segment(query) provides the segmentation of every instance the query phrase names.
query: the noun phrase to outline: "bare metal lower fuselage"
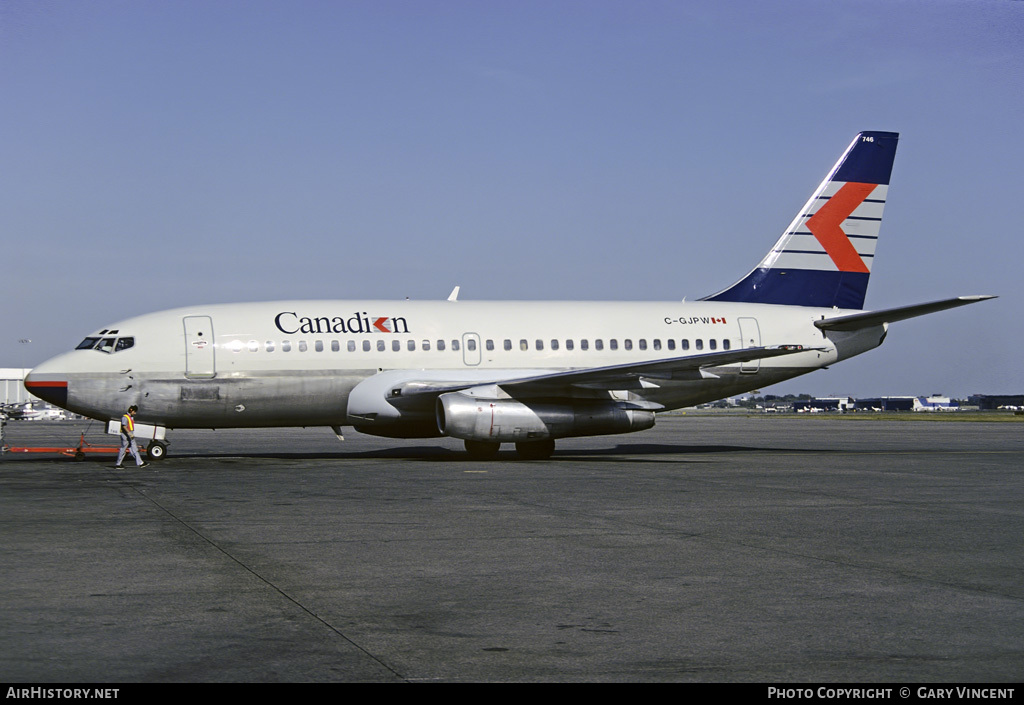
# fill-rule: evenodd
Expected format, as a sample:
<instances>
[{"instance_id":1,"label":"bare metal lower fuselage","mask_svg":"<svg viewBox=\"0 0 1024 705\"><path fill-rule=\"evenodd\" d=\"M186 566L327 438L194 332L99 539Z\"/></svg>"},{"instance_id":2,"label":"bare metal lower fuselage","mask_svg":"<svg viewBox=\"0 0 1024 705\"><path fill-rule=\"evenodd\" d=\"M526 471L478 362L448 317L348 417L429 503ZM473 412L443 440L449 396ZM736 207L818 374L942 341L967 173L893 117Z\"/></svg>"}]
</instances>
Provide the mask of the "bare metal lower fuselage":
<instances>
[{"instance_id":1,"label":"bare metal lower fuselage","mask_svg":"<svg viewBox=\"0 0 1024 705\"><path fill-rule=\"evenodd\" d=\"M408 433L395 433L347 414L349 395L359 383L373 376L377 371L336 370L297 374L293 372L264 373L220 379L186 380L179 375L139 373L82 376L68 375L68 410L100 421L115 418L133 403L141 408L139 422L174 428L247 428L293 426L353 426L364 432L390 436L430 437L440 435L432 413ZM690 406L744 393L807 373L812 369L787 368L775 370L762 369L754 377L724 371L718 379L662 382L659 390L648 390L643 396L668 410Z\"/></svg>"}]
</instances>

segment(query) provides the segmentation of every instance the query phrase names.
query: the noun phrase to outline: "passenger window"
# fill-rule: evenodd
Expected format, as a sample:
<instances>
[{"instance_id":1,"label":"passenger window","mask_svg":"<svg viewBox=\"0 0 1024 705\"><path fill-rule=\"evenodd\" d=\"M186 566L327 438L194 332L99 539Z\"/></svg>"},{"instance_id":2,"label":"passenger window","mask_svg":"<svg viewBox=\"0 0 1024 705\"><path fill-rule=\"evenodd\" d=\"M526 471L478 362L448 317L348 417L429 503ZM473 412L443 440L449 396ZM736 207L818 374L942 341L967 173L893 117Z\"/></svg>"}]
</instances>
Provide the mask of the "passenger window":
<instances>
[{"instance_id":1,"label":"passenger window","mask_svg":"<svg viewBox=\"0 0 1024 705\"><path fill-rule=\"evenodd\" d=\"M538 351L542 351L544 348L544 344L542 340L538 339L535 342L535 349Z\"/></svg>"},{"instance_id":2,"label":"passenger window","mask_svg":"<svg viewBox=\"0 0 1024 705\"><path fill-rule=\"evenodd\" d=\"M711 339L710 341L709 339L709 347L712 351L717 349L717 342L715 339Z\"/></svg>"},{"instance_id":3,"label":"passenger window","mask_svg":"<svg viewBox=\"0 0 1024 705\"><path fill-rule=\"evenodd\" d=\"M301 340L300 342L299 340L298 348L299 352L306 352L308 348L307 343L305 340Z\"/></svg>"},{"instance_id":4,"label":"passenger window","mask_svg":"<svg viewBox=\"0 0 1024 705\"><path fill-rule=\"evenodd\" d=\"M364 352L370 352L371 350L371 344L369 340L366 340L362 341L362 348Z\"/></svg>"},{"instance_id":5,"label":"passenger window","mask_svg":"<svg viewBox=\"0 0 1024 705\"><path fill-rule=\"evenodd\" d=\"M467 349L470 351L476 351L477 347L477 342L475 338L470 338L466 341Z\"/></svg>"},{"instance_id":6,"label":"passenger window","mask_svg":"<svg viewBox=\"0 0 1024 705\"><path fill-rule=\"evenodd\" d=\"M512 349L512 341L509 339L505 339L504 342L504 350L507 351L511 351Z\"/></svg>"},{"instance_id":7,"label":"passenger window","mask_svg":"<svg viewBox=\"0 0 1024 705\"><path fill-rule=\"evenodd\" d=\"M334 352L339 352L340 350L340 342L337 340L332 340L331 343L331 351Z\"/></svg>"},{"instance_id":8,"label":"passenger window","mask_svg":"<svg viewBox=\"0 0 1024 705\"><path fill-rule=\"evenodd\" d=\"M382 352L384 352L386 348L385 341L381 340L378 340L376 345L377 351Z\"/></svg>"},{"instance_id":9,"label":"passenger window","mask_svg":"<svg viewBox=\"0 0 1024 705\"><path fill-rule=\"evenodd\" d=\"M647 350L647 343L646 339L640 339L638 342L638 346L640 350Z\"/></svg>"},{"instance_id":10,"label":"passenger window","mask_svg":"<svg viewBox=\"0 0 1024 705\"><path fill-rule=\"evenodd\" d=\"M422 343L422 350L427 351L431 350L431 345L429 340L423 340ZM439 349L443 349L443 347L439 347Z\"/></svg>"},{"instance_id":11,"label":"passenger window","mask_svg":"<svg viewBox=\"0 0 1024 705\"><path fill-rule=\"evenodd\" d=\"M587 339L582 339L580 342L580 349L584 351L588 350L589 348L589 343Z\"/></svg>"},{"instance_id":12,"label":"passenger window","mask_svg":"<svg viewBox=\"0 0 1024 705\"><path fill-rule=\"evenodd\" d=\"M675 346L675 341L674 339L670 339L668 340L667 341L667 346L668 350L675 350L676 344Z\"/></svg>"},{"instance_id":13,"label":"passenger window","mask_svg":"<svg viewBox=\"0 0 1024 705\"><path fill-rule=\"evenodd\" d=\"M446 344L444 340L440 338L437 342L437 350L440 351L444 351L446 348Z\"/></svg>"},{"instance_id":14,"label":"passenger window","mask_svg":"<svg viewBox=\"0 0 1024 705\"><path fill-rule=\"evenodd\" d=\"M488 338L485 342L485 346L486 350L491 351L495 350L494 349L494 345L493 340L489 339Z\"/></svg>"},{"instance_id":15,"label":"passenger window","mask_svg":"<svg viewBox=\"0 0 1024 705\"><path fill-rule=\"evenodd\" d=\"M290 341L286 340L282 342L282 351L285 352L290 352L291 350L291 345Z\"/></svg>"},{"instance_id":16,"label":"passenger window","mask_svg":"<svg viewBox=\"0 0 1024 705\"><path fill-rule=\"evenodd\" d=\"M730 341L729 339L723 339L722 344L723 342L723 349L726 350L730 350L731 346Z\"/></svg>"},{"instance_id":17,"label":"passenger window","mask_svg":"<svg viewBox=\"0 0 1024 705\"><path fill-rule=\"evenodd\" d=\"M528 341L525 339L521 339L520 342L520 350L523 351L527 351L528 349Z\"/></svg>"},{"instance_id":18,"label":"passenger window","mask_svg":"<svg viewBox=\"0 0 1024 705\"><path fill-rule=\"evenodd\" d=\"M574 341L571 339L567 339L565 342L565 346L566 350L570 350L570 351L574 349Z\"/></svg>"},{"instance_id":19,"label":"passenger window","mask_svg":"<svg viewBox=\"0 0 1024 705\"><path fill-rule=\"evenodd\" d=\"M559 348L559 341L556 339L552 339L551 342L551 349L554 350L558 350Z\"/></svg>"},{"instance_id":20,"label":"passenger window","mask_svg":"<svg viewBox=\"0 0 1024 705\"><path fill-rule=\"evenodd\" d=\"M617 339L610 339L609 344L609 349L612 350L617 350L618 348L618 343Z\"/></svg>"},{"instance_id":21,"label":"passenger window","mask_svg":"<svg viewBox=\"0 0 1024 705\"><path fill-rule=\"evenodd\" d=\"M266 341L265 348L266 352L274 352L275 348L275 343L272 341Z\"/></svg>"},{"instance_id":22,"label":"passenger window","mask_svg":"<svg viewBox=\"0 0 1024 705\"><path fill-rule=\"evenodd\" d=\"M415 342L414 340L409 340L407 343L407 347L408 351L412 352L415 351L416 347Z\"/></svg>"},{"instance_id":23,"label":"passenger window","mask_svg":"<svg viewBox=\"0 0 1024 705\"><path fill-rule=\"evenodd\" d=\"M656 338L653 342L653 349L657 351L661 350L662 345L661 344L661 340Z\"/></svg>"},{"instance_id":24,"label":"passenger window","mask_svg":"<svg viewBox=\"0 0 1024 705\"><path fill-rule=\"evenodd\" d=\"M695 346L696 350L703 350L703 340L701 339L696 339L695 342Z\"/></svg>"},{"instance_id":25,"label":"passenger window","mask_svg":"<svg viewBox=\"0 0 1024 705\"><path fill-rule=\"evenodd\" d=\"M681 342L681 349L684 350L689 350L690 346L689 341L688 339L683 339Z\"/></svg>"},{"instance_id":26,"label":"passenger window","mask_svg":"<svg viewBox=\"0 0 1024 705\"><path fill-rule=\"evenodd\" d=\"M392 343L392 350L395 352L399 352L401 348L400 341L398 340L393 340Z\"/></svg>"},{"instance_id":27,"label":"passenger window","mask_svg":"<svg viewBox=\"0 0 1024 705\"><path fill-rule=\"evenodd\" d=\"M259 348L259 343L255 340L250 340L248 343L248 350L253 353L258 352ZM120 345L120 340L119 343Z\"/></svg>"},{"instance_id":28,"label":"passenger window","mask_svg":"<svg viewBox=\"0 0 1024 705\"><path fill-rule=\"evenodd\" d=\"M596 339L595 342L595 349L601 352L604 348L603 340L601 339Z\"/></svg>"},{"instance_id":29,"label":"passenger window","mask_svg":"<svg viewBox=\"0 0 1024 705\"><path fill-rule=\"evenodd\" d=\"M458 339L453 339L452 342L452 350L455 351L459 351L460 349L460 344Z\"/></svg>"},{"instance_id":30,"label":"passenger window","mask_svg":"<svg viewBox=\"0 0 1024 705\"><path fill-rule=\"evenodd\" d=\"M355 352L356 350L356 341L350 339L347 343L347 350L350 352Z\"/></svg>"}]
</instances>

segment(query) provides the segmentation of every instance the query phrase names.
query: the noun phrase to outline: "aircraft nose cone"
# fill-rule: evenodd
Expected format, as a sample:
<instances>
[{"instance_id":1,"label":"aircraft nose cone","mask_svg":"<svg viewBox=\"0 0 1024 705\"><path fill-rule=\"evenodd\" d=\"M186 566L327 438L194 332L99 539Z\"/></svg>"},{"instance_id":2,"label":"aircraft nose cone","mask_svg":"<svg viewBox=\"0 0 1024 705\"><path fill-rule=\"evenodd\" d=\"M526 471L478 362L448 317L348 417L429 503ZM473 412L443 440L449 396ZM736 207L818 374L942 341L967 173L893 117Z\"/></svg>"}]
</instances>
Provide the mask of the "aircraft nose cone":
<instances>
[{"instance_id":1,"label":"aircraft nose cone","mask_svg":"<svg viewBox=\"0 0 1024 705\"><path fill-rule=\"evenodd\" d=\"M25 377L24 386L28 392L45 401L66 409L68 396L68 384L66 380L55 379L53 375L43 375L34 370Z\"/></svg>"}]
</instances>

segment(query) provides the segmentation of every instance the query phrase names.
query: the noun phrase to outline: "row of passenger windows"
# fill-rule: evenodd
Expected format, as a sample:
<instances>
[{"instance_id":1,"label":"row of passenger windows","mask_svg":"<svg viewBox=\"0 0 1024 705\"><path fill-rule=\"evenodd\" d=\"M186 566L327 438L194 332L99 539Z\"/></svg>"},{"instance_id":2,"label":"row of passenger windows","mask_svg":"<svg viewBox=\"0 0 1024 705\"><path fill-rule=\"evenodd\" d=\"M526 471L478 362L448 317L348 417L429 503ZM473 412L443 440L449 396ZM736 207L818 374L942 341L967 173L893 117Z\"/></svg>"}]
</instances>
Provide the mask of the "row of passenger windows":
<instances>
[{"instance_id":1,"label":"row of passenger windows","mask_svg":"<svg viewBox=\"0 0 1024 705\"><path fill-rule=\"evenodd\" d=\"M647 340L641 338L634 343L633 339L623 339L621 349L629 351L635 350L676 351L730 349L730 339L711 339L706 342L702 339L694 339L692 349L690 339ZM537 351L550 350L554 351L563 350L620 350L619 339L597 339L593 340L555 339L546 340L535 339L531 348ZM403 341L393 338L389 347L385 339L373 341L365 339L361 341L348 340L344 347L349 352L370 352L374 350L384 352L389 348L396 353L403 349ZM449 349L459 352L462 341L455 339L448 341L441 339L435 340L405 340L405 349L411 352L419 350L430 351L433 347L440 352ZM261 348L267 352L275 352L278 348L277 341L267 341L261 346L260 341L252 340L245 344L237 340L228 345L233 352L258 352ZM465 344L467 351L476 352L480 344L475 338L466 338ZM517 349L525 352L531 349L530 340L520 338ZM314 340L312 347L314 351L321 352L328 348L323 340ZM331 351L339 353L342 349L342 341L332 340L328 343ZM280 351L289 352L294 348L291 340L280 341ZM496 340L485 339L482 346L488 351L496 350ZM512 339L504 339L501 344L502 350L511 351L515 348ZM296 343L298 352L306 352L310 347L307 341L301 340Z\"/></svg>"}]
</instances>

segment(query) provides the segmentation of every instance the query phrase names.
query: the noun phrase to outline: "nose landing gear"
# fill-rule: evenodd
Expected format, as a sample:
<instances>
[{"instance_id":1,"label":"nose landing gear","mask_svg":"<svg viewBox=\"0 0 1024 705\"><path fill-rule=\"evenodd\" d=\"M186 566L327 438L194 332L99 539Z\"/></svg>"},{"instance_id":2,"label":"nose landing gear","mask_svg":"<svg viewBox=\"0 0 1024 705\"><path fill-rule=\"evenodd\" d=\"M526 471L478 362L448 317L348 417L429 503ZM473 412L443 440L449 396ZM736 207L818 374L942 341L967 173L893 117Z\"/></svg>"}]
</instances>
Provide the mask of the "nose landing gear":
<instances>
[{"instance_id":1,"label":"nose landing gear","mask_svg":"<svg viewBox=\"0 0 1024 705\"><path fill-rule=\"evenodd\" d=\"M165 459L167 452L167 442L160 440L153 440L147 445L146 452L151 461L159 461Z\"/></svg>"}]
</instances>

